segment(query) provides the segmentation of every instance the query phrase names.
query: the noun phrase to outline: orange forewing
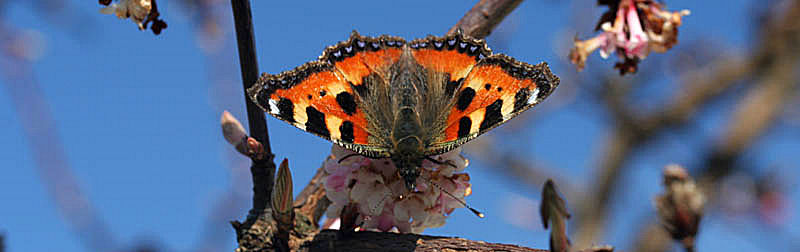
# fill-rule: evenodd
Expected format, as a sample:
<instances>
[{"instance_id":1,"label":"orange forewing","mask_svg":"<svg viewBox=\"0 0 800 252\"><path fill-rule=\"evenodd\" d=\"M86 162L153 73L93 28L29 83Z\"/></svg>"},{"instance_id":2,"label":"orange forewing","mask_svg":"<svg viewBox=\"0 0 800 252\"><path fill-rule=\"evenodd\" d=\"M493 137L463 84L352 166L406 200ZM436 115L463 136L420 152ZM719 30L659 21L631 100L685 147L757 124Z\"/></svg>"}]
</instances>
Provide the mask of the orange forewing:
<instances>
[{"instance_id":1,"label":"orange forewing","mask_svg":"<svg viewBox=\"0 0 800 252\"><path fill-rule=\"evenodd\" d=\"M440 72L448 73L450 76L450 81L455 81L466 76L470 71L470 70L476 63L476 58L465 53L461 53L456 50L450 50L444 49L440 50L432 49L419 49L412 52L416 61L425 68Z\"/></svg>"},{"instance_id":2,"label":"orange forewing","mask_svg":"<svg viewBox=\"0 0 800 252\"><path fill-rule=\"evenodd\" d=\"M512 76L498 65L479 65L474 67L465 80L461 90L468 88L474 89L475 94L468 106L464 110L460 110L457 105L452 108L447 120L448 127L445 131L446 137L445 141L452 141L458 139L459 135L459 121L465 116L471 119L471 127L469 131L470 134L479 132L480 125L484 118L487 107L499 99L503 101L500 111L503 116L510 115L513 111L514 107L515 95L518 91L526 87L533 91L536 87L536 83L531 79L519 79Z\"/></svg>"},{"instance_id":3,"label":"orange forewing","mask_svg":"<svg viewBox=\"0 0 800 252\"><path fill-rule=\"evenodd\" d=\"M334 65L342 74L346 80L357 86L363 84L361 79L374 72L374 69L384 69L398 61L403 51L399 48L390 48L383 49L376 51L363 51L359 52L354 55L337 62Z\"/></svg>"},{"instance_id":4,"label":"orange forewing","mask_svg":"<svg viewBox=\"0 0 800 252\"><path fill-rule=\"evenodd\" d=\"M467 76L471 69L477 62L478 60L492 54L484 41L463 36L459 31L444 37L436 37L430 36L424 39L415 40L409 43L415 61L425 68L438 72L449 74L450 78L448 81L457 85L457 81Z\"/></svg>"},{"instance_id":5,"label":"orange forewing","mask_svg":"<svg viewBox=\"0 0 800 252\"><path fill-rule=\"evenodd\" d=\"M290 100L293 104L293 124L301 129L313 132L307 129L305 125L308 120L307 107L312 107L324 115L324 124L330 134L326 137L332 140L342 140L342 133L339 128L344 121L350 121L353 125L353 144L368 144L368 137L366 117L360 109L356 109L354 113L348 114L336 100L336 95L345 92L352 94L353 90L347 82L331 67L321 67L325 70L299 74L306 77L301 79L295 78L300 72L312 67L304 67L276 76L266 76L261 79L273 78L279 81L294 78L297 82L287 87L269 86L265 87L266 92L270 92L268 103L273 102L277 104L282 98ZM270 109L268 104L260 104L267 111L280 118L275 109ZM329 65L326 63L314 63L318 65ZM258 81L262 83L266 81Z\"/></svg>"}]
</instances>

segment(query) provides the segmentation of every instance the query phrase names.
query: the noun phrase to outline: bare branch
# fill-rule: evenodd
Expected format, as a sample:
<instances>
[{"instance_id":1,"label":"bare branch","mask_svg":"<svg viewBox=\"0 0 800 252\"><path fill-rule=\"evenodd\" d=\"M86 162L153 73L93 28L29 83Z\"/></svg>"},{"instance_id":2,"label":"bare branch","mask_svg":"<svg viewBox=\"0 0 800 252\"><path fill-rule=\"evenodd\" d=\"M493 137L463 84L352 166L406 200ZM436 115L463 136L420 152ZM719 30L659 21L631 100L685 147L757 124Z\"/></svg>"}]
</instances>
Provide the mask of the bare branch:
<instances>
[{"instance_id":1,"label":"bare branch","mask_svg":"<svg viewBox=\"0 0 800 252\"><path fill-rule=\"evenodd\" d=\"M67 159L67 155L58 132L56 122L44 97L39 83L35 80L31 63L23 57L24 52L16 52L12 50L1 50L0 55L0 71L5 79L3 83L11 99L31 148L39 176L56 208L70 226L78 235L88 250L93 251L108 251L114 248L114 238L105 222L99 215L78 182ZM26 39L22 35L0 23L0 33L9 33L2 35L18 39ZM10 43L27 43L18 41L6 41Z\"/></svg>"},{"instance_id":2,"label":"bare branch","mask_svg":"<svg viewBox=\"0 0 800 252\"><path fill-rule=\"evenodd\" d=\"M461 29L464 34L468 34L473 37L478 38L486 38L496 26L512 11L523 1L521 0L482 0L477 4L460 19L448 32L448 34L455 33L457 29Z\"/></svg>"},{"instance_id":3,"label":"bare branch","mask_svg":"<svg viewBox=\"0 0 800 252\"><path fill-rule=\"evenodd\" d=\"M264 112L251 101L247 99L246 90L256 83L259 74L255 48L255 42L250 5L249 0L231 0L236 31L244 95L247 111L248 122L251 136L260 142L263 146L266 154L264 159L252 159L251 172L253 180L253 207L251 210L251 215L257 215L264 211L269 205L273 183L273 179L276 167L273 161L274 156L271 150L266 122Z\"/></svg>"}]
</instances>

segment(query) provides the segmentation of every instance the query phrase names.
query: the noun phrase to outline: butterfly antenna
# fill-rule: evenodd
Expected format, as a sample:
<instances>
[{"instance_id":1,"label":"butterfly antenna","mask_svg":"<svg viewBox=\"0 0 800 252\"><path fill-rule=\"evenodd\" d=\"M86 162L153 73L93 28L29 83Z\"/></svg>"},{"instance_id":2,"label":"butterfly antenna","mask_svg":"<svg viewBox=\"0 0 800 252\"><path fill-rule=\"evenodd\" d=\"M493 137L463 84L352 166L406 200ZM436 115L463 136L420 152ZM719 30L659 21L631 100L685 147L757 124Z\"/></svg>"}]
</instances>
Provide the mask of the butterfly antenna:
<instances>
[{"instance_id":1,"label":"butterfly antenna","mask_svg":"<svg viewBox=\"0 0 800 252\"><path fill-rule=\"evenodd\" d=\"M435 187L449 196L461 204L466 208L468 209L479 218L484 218L485 216L483 213L470 206L463 200L459 198L458 198L448 191L443 188L438 184L434 182L428 177L426 177L426 181L431 185Z\"/></svg>"},{"instance_id":2,"label":"butterfly antenna","mask_svg":"<svg viewBox=\"0 0 800 252\"><path fill-rule=\"evenodd\" d=\"M376 214L374 213L379 210L377 208L382 205L383 205L384 202L392 196L393 195L389 192L388 192L386 193L385 193L383 198L375 205L370 209L370 213L374 215L381 215L382 210Z\"/></svg>"},{"instance_id":3,"label":"butterfly antenna","mask_svg":"<svg viewBox=\"0 0 800 252\"><path fill-rule=\"evenodd\" d=\"M338 160L338 163L341 163L348 158L355 156L360 156L360 154L356 153L352 153L354 154L349 154Z\"/></svg>"}]
</instances>

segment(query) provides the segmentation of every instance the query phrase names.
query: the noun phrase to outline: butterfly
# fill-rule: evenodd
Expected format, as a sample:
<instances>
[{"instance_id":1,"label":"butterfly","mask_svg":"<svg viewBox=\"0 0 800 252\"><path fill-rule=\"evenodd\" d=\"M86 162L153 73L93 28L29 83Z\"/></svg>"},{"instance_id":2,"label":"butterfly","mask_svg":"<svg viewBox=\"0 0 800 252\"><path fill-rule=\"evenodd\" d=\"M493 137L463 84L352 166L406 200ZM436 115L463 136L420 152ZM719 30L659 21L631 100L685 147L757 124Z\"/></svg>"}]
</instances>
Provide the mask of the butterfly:
<instances>
[{"instance_id":1,"label":"butterfly","mask_svg":"<svg viewBox=\"0 0 800 252\"><path fill-rule=\"evenodd\" d=\"M438 162L430 157L448 152L507 121L539 103L551 94L559 83L559 78L552 73L546 63L531 65L501 54L493 54L483 40L474 39L459 32L441 37L432 36L407 42L401 38L387 35L376 37L361 36L354 30L349 39L327 48L317 60L276 75L264 73L248 92L249 98L266 112L303 130L319 136L368 158L391 158L408 189L414 190L423 160Z\"/></svg>"}]
</instances>

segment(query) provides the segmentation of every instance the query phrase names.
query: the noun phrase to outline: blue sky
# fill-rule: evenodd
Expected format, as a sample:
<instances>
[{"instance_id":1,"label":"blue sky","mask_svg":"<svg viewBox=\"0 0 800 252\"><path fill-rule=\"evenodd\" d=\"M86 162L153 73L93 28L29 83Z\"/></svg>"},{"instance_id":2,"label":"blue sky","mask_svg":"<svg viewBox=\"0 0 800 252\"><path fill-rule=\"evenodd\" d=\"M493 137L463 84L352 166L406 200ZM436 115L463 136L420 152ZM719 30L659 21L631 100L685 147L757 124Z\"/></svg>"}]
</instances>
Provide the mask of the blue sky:
<instances>
[{"instance_id":1,"label":"blue sky","mask_svg":"<svg viewBox=\"0 0 800 252\"><path fill-rule=\"evenodd\" d=\"M4 19L18 29L38 31L43 42L43 55L32 64L33 77L55 122L56 132L52 132L63 145L67 163L89 201L110 231L117 249L148 240L171 250L186 251L199 247L212 237L221 240L228 252L235 247L234 232L225 221L243 218L250 205L247 159L235 154L220 135L219 118L224 109L244 120L238 58L234 49L229 5L215 12L226 22L219 50L207 55L198 40L196 21L182 6L174 2L158 1L162 16L170 26L159 36L139 30L129 21L99 14L97 1L66 1L71 15L82 17L64 23L35 11L29 4L9 3ZM354 28L364 35L392 34L410 39L446 32L474 3L455 1L372 1L358 2L256 1L252 3L260 70L271 73L288 70L316 58L325 47L347 38ZM80 237L65 221L46 189L9 88L0 89L0 168L0 233L5 233L8 251L87 251ZM609 119L588 102L578 102L529 119L530 127L507 129L502 127L489 134L506 149L523 154L560 170L552 172L576 185L589 183L607 132ZM542 229L535 212L531 229L513 225L503 216L512 200L523 198L535 203L540 193L483 167L492 165L475 160L467 170L471 175L474 192L467 200L489 216L479 220L466 211L456 211L444 227L427 230L425 234L451 236L543 248L547 248L547 231ZM589 27L572 27L574 2L526 1L495 31L513 34L505 42L489 36L489 47L528 63L550 62L554 72L566 80L574 79L576 71L563 61L565 44L577 32L582 38L592 35ZM639 221L652 215L651 199L659 190L661 166L673 162L698 163L691 158L693 137L713 137L728 117L712 117L699 125L709 132L704 136L674 136L658 141L657 146L678 146L673 148L648 149L632 162L623 191L633 191L620 197L609 233L597 243L610 243L626 249L631 240L625 236ZM717 1L668 1L670 10L691 9L680 30L680 41L712 40L724 48L740 51L751 43L751 1L727 1L723 8ZM330 150L330 143L270 117L268 123L276 159L289 158L297 192L308 181ZM744 239L738 229L712 215L703 227L698 245L701 251L726 250L747 251L765 249L759 243ZM791 150L800 148L797 134L779 130L770 133L756 146L765 146L747 155L757 162L797 166L800 160ZM595 54L587 67L610 72L613 62L598 60ZM222 198L233 199L229 211L217 211ZM787 241L755 232L745 234L765 239ZM564 98L557 93L572 83L565 82L548 101ZM714 109L726 114L732 109L723 103ZM603 9L597 8L588 20L593 22ZM789 227L798 225L798 218L790 218ZM800 232L797 227L788 229L796 237ZM797 202L800 196L792 191L791 200ZM659 81L669 85L669 76ZM772 244L765 248L787 248Z\"/></svg>"}]
</instances>

